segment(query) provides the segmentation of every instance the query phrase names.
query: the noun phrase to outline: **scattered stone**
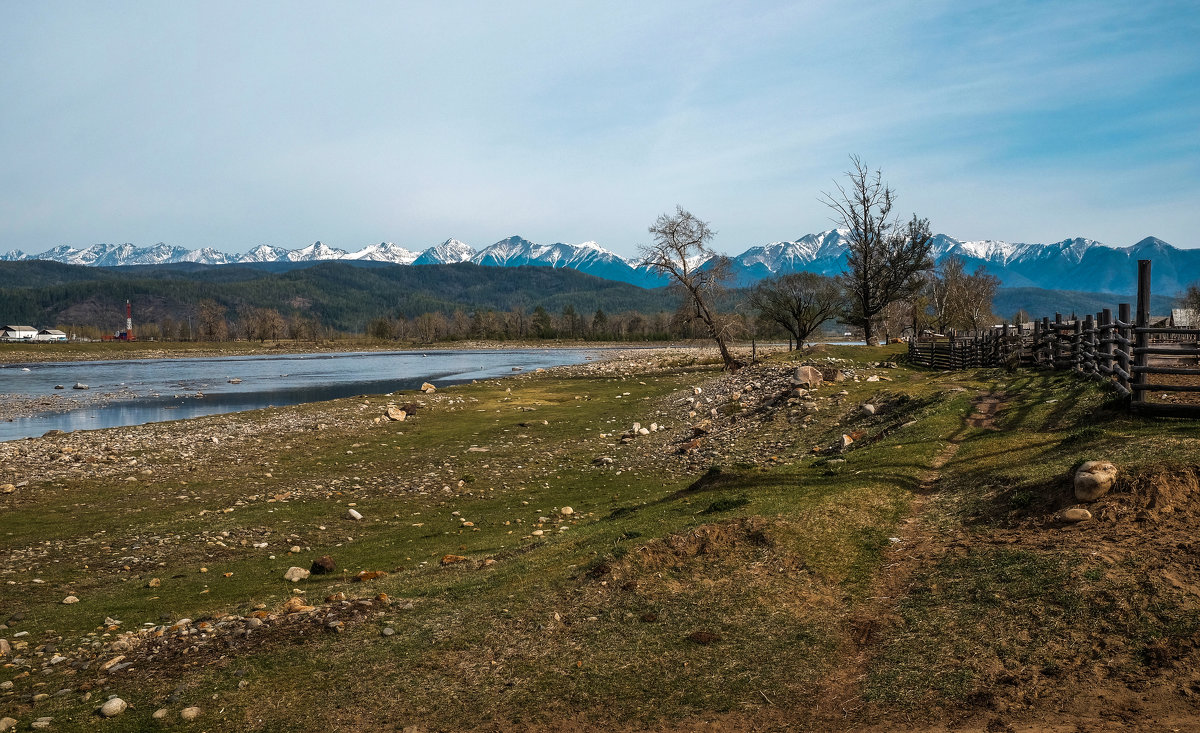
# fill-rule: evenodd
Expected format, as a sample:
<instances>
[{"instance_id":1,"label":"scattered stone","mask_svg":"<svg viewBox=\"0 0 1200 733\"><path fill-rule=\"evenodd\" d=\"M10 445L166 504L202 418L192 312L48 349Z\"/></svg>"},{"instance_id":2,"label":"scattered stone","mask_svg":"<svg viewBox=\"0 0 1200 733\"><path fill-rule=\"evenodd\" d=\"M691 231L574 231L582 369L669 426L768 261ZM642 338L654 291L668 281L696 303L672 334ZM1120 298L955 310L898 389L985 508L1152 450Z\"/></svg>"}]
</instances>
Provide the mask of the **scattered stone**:
<instances>
[{"instance_id":1,"label":"scattered stone","mask_svg":"<svg viewBox=\"0 0 1200 733\"><path fill-rule=\"evenodd\" d=\"M701 436L709 433L712 429L712 422L708 419L704 419L692 426L692 430L695 436Z\"/></svg>"},{"instance_id":2,"label":"scattered stone","mask_svg":"<svg viewBox=\"0 0 1200 733\"><path fill-rule=\"evenodd\" d=\"M390 420L397 421L405 421L407 414L405 411L393 405L389 405L386 411L386 415Z\"/></svg>"},{"instance_id":3,"label":"scattered stone","mask_svg":"<svg viewBox=\"0 0 1200 733\"><path fill-rule=\"evenodd\" d=\"M365 570L360 572L352 578L352 582L361 582L373 580L384 577L386 577L387 573L383 571L367 571Z\"/></svg>"},{"instance_id":4,"label":"scattered stone","mask_svg":"<svg viewBox=\"0 0 1200 733\"><path fill-rule=\"evenodd\" d=\"M314 610L313 606L306 605L300 597L296 596L292 596L284 603L283 608L284 613L289 614L301 613Z\"/></svg>"},{"instance_id":5,"label":"scattered stone","mask_svg":"<svg viewBox=\"0 0 1200 733\"><path fill-rule=\"evenodd\" d=\"M201 714L201 709L195 706L184 708L181 712L181 718L185 721L192 721L198 718Z\"/></svg>"},{"instance_id":6,"label":"scattered stone","mask_svg":"<svg viewBox=\"0 0 1200 733\"><path fill-rule=\"evenodd\" d=\"M311 572L302 568L293 566L285 572L284 579L294 583L308 578Z\"/></svg>"},{"instance_id":7,"label":"scattered stone","mask_svg":"<svg viewBox=\"0 0 1200 733\"><path fill-rule=\"evenodd\" d=\"M1069 523L1076 523L1092 519L1092 513L1086 509L1079 507L1072 507L1063 510L1058 514L1061 521Z\"/></svg>"},{"instance_id":8,"label":"scattered stone","mask_svg":"<svg viewBox=\"0 0 1200 733\"><path fill-rule=\"evenodd\" d=\"M569 506L565 506L560 509L561 514L566 515L572 515L574 512L573 508Z\"/></svg>"},{"instance_id":9,"label":"scattered stone","mask_svg":"<svg viewBox=\"0 0 1200 733\"><path fill-rule=\"evenodd\" d=\"M302 549L299 545L294 545L289 548L289 552L295 554L301 553Z\"/></svg>"},{"instance_id":10,"label":"scattered stone","mask_svg":"<svg viewBox=\"0 0 1200 733\"><path fill-rule=\"evenodd\" d=\"M427 394L431 394L436 391L436 387L430 383L425 382L420 387L421 391Z\"/></svg>"},{"instance_id":11,"label":"scattered stone","mask_svg":"<svg viewBox=\"0 0 1200 733\"><path fill-rule=\"evenodd\" d=\"M10 643L5 639L0 638L0 657L6 656L11 653L12 649Z\"/></svg>"},{"instance_id":12,"label":"scattered stone","mask_svg":"<svg viewBox=\"0 0 1200 733\"><path fill-rule=\"evenodd\" d=\"M118 697L113 697L104 702L99 710L100 715L107 718L114 717L124 712L128 708L128 704L122 699Z\"/></svg>"},{"instance_id":13,"label":"scattered stone","mask_svg":"<svg viewBox=\"0 0 1200 733\"><path fill-rule=\"evenodd\" d=\"M1074 476L1074 489L1075 497L1082 501L1093 501L1108 493L1115 483L1117 475L1117 467L1109 461L1088 461L1081 465Z\"/></svg>"},{"instance_id":14,"label":"scattered stone","mask_svg":"<svg viewBox=\"0 0 1200 733\"><path fill-rule=\"evenodd\" d=\"M394 628L390 627L385 627L381 632L383 636L388 637L393 635L396 633Z\"/></svg>"},{"instance_id":15,"label":"scattered stone","mask_svg":"<svg viewBox=\"0 0 1200 733\"><path fill-rule=\"evenodd\" d=\"M840 445L841 450L846 450L854 443L854 439L849 435L843 434L841 438Z\"/></svg>"},{"instance_id":16,"label":"scattered stone","mask_svg":"<svg viewBox=\"0 0 1200 733\"><path fill-rule=\"evenodd\" d=\"M151 578L146 584L146 588L156 588L161 586L161 579L157 578Z\"/></svg>"},{"instance_id":17,"label":"scattered stone","mask_svg":"<svg viewBox=\"0 0 1200 733\"><path fill-rule=\"evenodd\" d=\"M63 599L61 603L68 605L78 603L80 599L73 595L69 595Z\"/></svg>"},{"instance_id":18,"label":"scattered stone","mask_svg":"<svg viewBox=\"0 0 1200 733\"><path fill-rule=\"evenodd\" d=\"M82 383L76 383L73 387L73 389L78 390L89 390L89 385Z\"/></svg>"},{"instance_id":19,"label":"scattered stone","mask_svg":"<svg viewBox=\"0 0 1200 733\"><path fill-rule=\"evenodd\" d=\"M36 720L31 724L31 728L39 730L49 728L54 718L46 717L44 718L40 718Z\"/></svg>"},{"instance_id":20,"label":"scattered stone","mask_svg":"<svg viewBox=\"0 0 1200 733\"><path fill-rule=\"evenodd\" d=\"M13 729L17 726L19 721L10 717L0 718L0 732L8 731Z\"/></svg>"},{"instance_id":21,"label":"scattered stone","mask_svg":"<svg viewBox=\"0 0 1200 733\"><path fill-rule=\"evenodd\" d=\"M810 366L800 366L796 368L793 378L793 382L794 386L803 387L811 389L819 386L823 380L821 373L818 369Z\"/></svg>"},{"instance_id":22,"label":"scattered stone","mask_svg":"<svg viewBox=\"0 0 1200 733\"><path fill-rule=\"evenodd\" d=\"M312 565L309 572L314 575L319 575L332 573L336 567L334 560L330 556L326 555L313 561Z\"/></svg>"},{"instance_id":23,"label":"scattered stone","mask_svg":"<svg viewBox=\"0 0 1200 733\"><path fill-rule=\"evenodd\" d=\"M166 708L161 708L152 713L152 718L156 720L164 720L167 716L169 714L169 710Z\"/></svg>"},{"instance_id":24,"label":"scattered stone","mask_svg":"<svg viewBox=\"0 0 1200 733\"><path fill-rule=\"evenodd\" d=\"M10 494L16 492L16 485L9 483L0 485L0 494Z\"/></svg>"},{"instance_id":25,"label":"scattered stone","mask_svg":"<svg viewBox=\"0 0 1200 733\"><path fill-rule=\"evenodd\" d=\"M464 556L452 554L447 554L442 557L440 562L442 566L460 563L468 561L468 558Z\"/></svg>"},{"instance_id":26,"label":"scattered stone","mask_svg":"<svg viewBox=\"0 0 1200 733\"><path fill-rule=\"evenodd\" d=\"M877 409L875 405L869 403L862 405L861 410L864 414L869 416L876 414Z\"/></svg>"},{"instance_id":27,"label":"scattered stone","mask_svg":"<svg viewBox=\"0 0 1200 733\"><path fill-rule=\"evenodd\" d=\"M352 508L347 511L347 518L351 520L357 521L363 519L363 514Z\"/></svg>"},{"instance_id":28,"label":"scattered stone","mask_svg":"<svg viewBox=\"0 0 1200 733\"><path fill-rule=\"evenodd\" d=\"M100 667L100 671L106 671L119 664L126 658L125 655L120 655L113 658L104 663Z\"/></svg>"}]
</instances>

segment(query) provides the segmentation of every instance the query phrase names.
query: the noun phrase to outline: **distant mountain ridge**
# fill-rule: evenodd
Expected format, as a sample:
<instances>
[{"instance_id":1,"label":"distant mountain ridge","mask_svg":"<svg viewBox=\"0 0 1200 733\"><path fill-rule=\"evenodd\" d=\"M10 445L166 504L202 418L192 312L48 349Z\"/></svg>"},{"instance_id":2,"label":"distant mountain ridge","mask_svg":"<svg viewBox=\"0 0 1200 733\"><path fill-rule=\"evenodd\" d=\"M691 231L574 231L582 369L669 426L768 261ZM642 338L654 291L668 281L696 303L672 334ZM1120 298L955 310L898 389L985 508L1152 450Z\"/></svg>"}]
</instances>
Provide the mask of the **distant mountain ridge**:
<instances>
[{"instance_id":1,"label":"distant mountain ridge","mask_svg":"<svg viewBox=\"0 0 1200 733\"><path fill-rule=\"evenodd\" d=\"M539 244L514 235L479 250L453 238L417 253L387 241L352 252L328 246L320 241L294 251L263 244L239 256L207 248L192 250L160 243L143 249L130 244L97 244L80 249L62 245L36 255L15 251L0 256L5 261L46 260L71 264L103 267L187 263L206 265L296 263L335 261L413 265L451 264L469 262L490 267L540 266L572 269L603 278L651 288L667 284L667 280L634 259L623 258L593 242ZM1136 260L1154 259L1153 290L1164 295L1175 294L1200 277L1200 250L1181 249L1150 236L1129 247L1112 247L1087 238L1072 238L1049 244L1012 243L996 240L963 241L940 233L933 240L932 253L938 263L951 256L963 257L969 269L981 266L999 278L1004 286L1130 293L1134 288ZM747 285L774 275L803 271L832 275L845 271L847 231L835 229L753 247L731 258L737 285Z\"/></svg>"}]
</instances>

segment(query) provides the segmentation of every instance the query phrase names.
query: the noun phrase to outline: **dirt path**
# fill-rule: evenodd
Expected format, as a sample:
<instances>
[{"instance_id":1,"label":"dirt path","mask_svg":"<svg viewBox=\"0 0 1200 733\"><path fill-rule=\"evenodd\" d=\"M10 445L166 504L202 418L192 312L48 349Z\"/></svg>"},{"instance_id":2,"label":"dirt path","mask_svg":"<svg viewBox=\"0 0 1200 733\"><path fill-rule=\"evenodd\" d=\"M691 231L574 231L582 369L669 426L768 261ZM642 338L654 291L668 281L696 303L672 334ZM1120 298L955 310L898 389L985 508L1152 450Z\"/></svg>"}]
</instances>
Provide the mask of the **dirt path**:
<instances>
[{"instance_id":1,"label":"dirt path","mask_svg":"<svg viewBox=\"0 0 1200 733\"><path fill-rule=\"evenodd\" d=\"M1004 404L1002 397L994 394L980 394L973 404L971 413L963 418L963 425L948 437L948 442L922 474L907 517L901 523L886 554L874 587L868 598L869 603L846 621L844 642L835 657L844 661L840 667L832 672L817 699L816 719L827 722L830 727L849 726L861 731L860 712L864 709L863 688L869 666L887 629L898 621L897 606L906 594L915 571L940 553L945 548L923 519L928 500L936 493L942 470L956 454L962 441L972 429L995 430L994 420Z\"/></svg>"}]
</instances>

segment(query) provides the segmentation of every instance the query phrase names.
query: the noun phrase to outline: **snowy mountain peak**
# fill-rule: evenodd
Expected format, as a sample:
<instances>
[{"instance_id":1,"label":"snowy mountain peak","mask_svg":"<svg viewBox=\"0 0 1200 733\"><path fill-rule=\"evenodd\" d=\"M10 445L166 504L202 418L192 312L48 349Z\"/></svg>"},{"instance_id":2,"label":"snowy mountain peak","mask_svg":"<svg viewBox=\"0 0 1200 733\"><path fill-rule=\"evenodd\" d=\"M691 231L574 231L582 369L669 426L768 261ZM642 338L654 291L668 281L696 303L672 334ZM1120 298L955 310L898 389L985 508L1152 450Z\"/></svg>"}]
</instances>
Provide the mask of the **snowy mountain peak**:
<instances>
[{"instance_id":1,"label":"snowy mountain peak","mask_svg":"<svg viewBox=\"0 0 1200 733\"><path fill-rule=\"evenodd\" d=\"M450 264L466 262L470 261L477 253L474 248L454 238L450 238L440 244L436 245L425 250L413 261L413 265L438 264Z\"/></svg>"},{"instance_id":2,"label":"snowy mountain peak","mask_svg":"<svg viewBox=\"0 0 1200 733\"><path fill-rule=\"evenodd\" d=\"M278 261L283 258L288 251L265 244L262 244L257 246L234 260L240 263L254 263L273 262Z\"/></svg>"},{"instance_id":3,"label":"snowy mountain peak","mask_svg":"<svg viewBox=\"0 0 1200 733\"><path fill-rule=\"evenodd\" d=\"M343 259L385 262L396 264L410 264L419 257L416 253L389 242L382 242L378 244L372 244L360 250L346 254Z\"/></svg>"},{"instance_id":4,"label":"snowy mountain peak","mask_svg":"<svg viewBox=\"0 0 1200 733\"><path fill-rule=\"evenodd\" d=\"M332 248L318 240L313 244L303 248L289 252L284 257L285 261L296 262L304 262L324 260L336 260L346 258L347 252L343 250Z\"/></svg>"}]
</instances>

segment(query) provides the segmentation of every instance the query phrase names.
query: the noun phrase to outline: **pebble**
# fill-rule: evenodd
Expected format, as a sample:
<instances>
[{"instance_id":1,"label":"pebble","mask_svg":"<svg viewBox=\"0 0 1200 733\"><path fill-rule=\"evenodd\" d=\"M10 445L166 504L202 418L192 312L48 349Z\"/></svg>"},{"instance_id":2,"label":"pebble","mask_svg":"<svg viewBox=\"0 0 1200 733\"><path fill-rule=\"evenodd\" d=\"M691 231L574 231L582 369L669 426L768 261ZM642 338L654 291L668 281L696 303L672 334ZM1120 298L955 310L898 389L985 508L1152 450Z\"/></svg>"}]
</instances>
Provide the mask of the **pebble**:
<instances>
[{"instance_id":1,"label":"pebble","mask_svg":"<svg viewBox=\"0 0 1200 733\"><path fill-rule=\"evenodd\" d=\"M308 578L310 574L310 571L302 568L293 566L286 571L284 575L284 579L294 583Z\"/></svg>"},{"instance_id":2,"label":"pebble","mask_svg":"<svg viewBox=\"0 0 1200 733\"><path fill-rule=\"evenodd\" d=\"M118 697L113 697L104 702L100 709L100 714L104 717L114 717L122 713L127 709L128 705L124 700Z\"/></svg>"},{"instance_id":3,"label":"pebble","mask_svg":"<svg viewBox=\"0 0 1200 733\"><path fill-rule=\"evenodd\" d=\"M63 599L62 604L68 605L78 603L80 599L73 595L69 595Z\"/></svg>"},{"instance_id":4,"label":"pebble","mask_svg":"<svg viewBox=\"0 0 1200 733\"><path fill-rule=\"evenodd\" d=\"M565 506L560 509L561 514L566 515L570 515L574 513L573 508L569 506Z\"/></svg>"},{"instance_id":5,"label":"pebble","mask_svg":"<svg viewBox=\"0 0 1200 733\"><path fill-rule=\"evenodd\" d=\"M1090 520L1092 516L1091 512L1086 509L1078 507L1064 509L1059 515L1061 520L1065 522L1074 523Z\"/></svg>"},{"instance_id":6,"label":"pebble","mask_svg":"<svg viewBox=\"0 0 1200 733\"><path fill-rule=\"evenodd\" d=\"M201 713L201 708L194 706L185 708L181 711L181 718L185 721L192 721L198 718Z\"/></svg>"},{"instance_id":7,"label":"pebble","mask_svg":"<svg viewBox=\"0 0 1200 733\"><path fill-rule=\"evenodd\" d=\"M386 637L394 635L396 633L394 628L389 627L385 627L382 631L382 635Z\"/></svg>"},{"instance_id":8,"label":"pebble","mask_svg":"<svg viewBox=\"0 0 1200 733\"><path fill-rule=\"evenodd\" d=\"M12 730L18 725L18 721L16 719L9 717L0 718L0 732Z\"/></svg>"},{"instance_id":9,"label":"pebble","mask_svg":"<svg viewBox=\"0 0 1200 733\"><path fill-rule=\"evenodd\" d=\"M156 720L164 720L167 716L169 712L167 708L161 708L152 713L152 718Z\"/></svg>"},{"instance_id":10,"label":"pebble","mask_svg":"<svg viewBox=\"0 0 1200 733\"><path fill-rule=\"evenodd\" d=\"M363 519L363 515L354 509L349 509L347 513L347 518L355 521Z\"/></svg>"}]
</instances>

